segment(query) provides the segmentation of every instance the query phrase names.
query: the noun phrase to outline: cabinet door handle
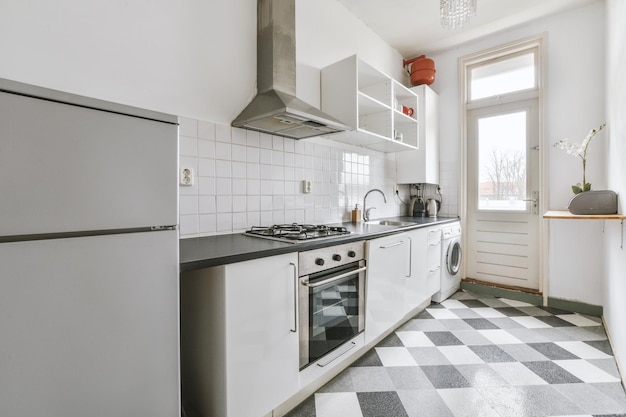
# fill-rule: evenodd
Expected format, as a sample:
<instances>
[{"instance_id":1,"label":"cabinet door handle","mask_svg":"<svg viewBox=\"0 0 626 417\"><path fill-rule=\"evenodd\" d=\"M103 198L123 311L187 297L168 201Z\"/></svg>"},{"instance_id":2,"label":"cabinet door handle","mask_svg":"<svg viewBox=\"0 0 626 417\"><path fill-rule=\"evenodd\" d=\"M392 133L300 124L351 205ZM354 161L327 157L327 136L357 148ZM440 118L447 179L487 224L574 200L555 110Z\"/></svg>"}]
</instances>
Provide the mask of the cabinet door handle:
<instances>
[{"instance_id":1,"label":"cabinet door handle","mask_svg":"<svg viewBox=\"0 0 626 417\"><path fill-rule=\"evenodd\" d=\"M405 244L407 242L403 241L398 241L400 242L393 243L388 245L380 246L380 249L386 249L401 245Z\"/></svg>"},{"instance_id":2,"label":"cabinet door handle","mask_svg":"<svg viewBox=\"0 0 626 417\"><path fill-rule=\"evenodd\" d=\"M412 241L411 237L408 237L409 244L408 255L408 264L409 268L407 277L411 277L412 275Z\"/></svg>"},{"instance_id":3,"label":"cabinet door handle","mask_svg":"<svg viewBox=\"0 0 626 417\"><path fill-rule=\"evenodd\" d=\"M298 330L298 313L297 309L298 301L298 285L297 266L294 262L289 264L293 267L293 304L294 308L293 313L294 311L293 318L293 328L290 329L290 331L296 333Z\"/></svg>"}]
</instances>

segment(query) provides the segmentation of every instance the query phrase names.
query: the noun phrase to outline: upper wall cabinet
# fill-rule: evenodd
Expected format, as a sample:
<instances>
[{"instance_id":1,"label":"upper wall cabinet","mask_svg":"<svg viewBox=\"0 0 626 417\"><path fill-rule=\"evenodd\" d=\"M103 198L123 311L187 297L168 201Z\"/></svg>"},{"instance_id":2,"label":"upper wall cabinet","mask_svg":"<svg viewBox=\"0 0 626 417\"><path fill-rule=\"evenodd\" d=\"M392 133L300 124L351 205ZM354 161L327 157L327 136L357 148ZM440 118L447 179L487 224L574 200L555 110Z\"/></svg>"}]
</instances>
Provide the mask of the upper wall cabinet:
<instances>
[{"instance_id":1,"label":"upper wall cabinet","mask_svg":"<svg viewBox=\"0 0 626 417\"><path fill-rule=\"evenodd\" d=\"M410 90L418 95L418 113L417 117L420 122L419 127L419 136L418 149L396 154L396 180L398 184L413 184L422 183L439 184L439 155L438 110L438 96L431 88L426 85L419 85Z\"/></svg>"},{"instance_id":2,"label":"upper wall cabinet","mask_svg":"<svg viewBox=\"0 0 626 417\"><path fill-rule=\"evenodd\" d=\"M331 135L331 139L384 152L398 152L418 149L418 98L416 93L364 62L355 55L321 69L321 110L330 115L335 117L354 129L349 131Z\"/></svg>"}]
</instances>

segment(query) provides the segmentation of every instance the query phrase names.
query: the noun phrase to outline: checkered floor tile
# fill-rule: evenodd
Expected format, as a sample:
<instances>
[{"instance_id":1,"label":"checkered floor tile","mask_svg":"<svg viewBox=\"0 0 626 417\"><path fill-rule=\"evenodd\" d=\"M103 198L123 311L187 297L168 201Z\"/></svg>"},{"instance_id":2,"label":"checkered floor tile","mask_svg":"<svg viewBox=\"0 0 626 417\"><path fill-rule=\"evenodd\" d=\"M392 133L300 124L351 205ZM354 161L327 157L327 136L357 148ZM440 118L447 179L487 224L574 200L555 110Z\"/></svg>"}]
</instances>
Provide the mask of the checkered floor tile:
<instances>
[{"instance_id":1,"label":"checkered floor tile","mask_svg":"<svg viewBox=\"0 0 626 417\"><path fill-rule=\"evenodd\" d=\"M474 294L461 291L439 304L433 304L410 320L297 407L286 415L290 417L462 417L616 416L626 417L626 396L606 334L600 319L550 308L534 306L523 302Z\"/></svg>"}]
</instances>

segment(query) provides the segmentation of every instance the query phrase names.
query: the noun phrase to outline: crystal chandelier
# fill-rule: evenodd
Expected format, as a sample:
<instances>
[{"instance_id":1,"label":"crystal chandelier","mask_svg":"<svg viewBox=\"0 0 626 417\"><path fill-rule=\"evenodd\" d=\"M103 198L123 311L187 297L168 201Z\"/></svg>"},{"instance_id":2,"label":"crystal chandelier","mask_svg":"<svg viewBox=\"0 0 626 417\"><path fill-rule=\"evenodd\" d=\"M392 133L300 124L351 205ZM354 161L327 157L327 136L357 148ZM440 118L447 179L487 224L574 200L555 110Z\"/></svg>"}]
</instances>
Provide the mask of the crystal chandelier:
<instances>
[{"instance_id":1,"label":"crystal chandelier","mask_svg":"<svg viewBox=\"0 0 626 417\"><path fill-rule=\"evenodd\" d=\"M468 21L470 17L476 15L476 6L477 0L440 0L440 12L441 24L444 29L451 30L460 29Z\"/></svg>"}]
</instances>

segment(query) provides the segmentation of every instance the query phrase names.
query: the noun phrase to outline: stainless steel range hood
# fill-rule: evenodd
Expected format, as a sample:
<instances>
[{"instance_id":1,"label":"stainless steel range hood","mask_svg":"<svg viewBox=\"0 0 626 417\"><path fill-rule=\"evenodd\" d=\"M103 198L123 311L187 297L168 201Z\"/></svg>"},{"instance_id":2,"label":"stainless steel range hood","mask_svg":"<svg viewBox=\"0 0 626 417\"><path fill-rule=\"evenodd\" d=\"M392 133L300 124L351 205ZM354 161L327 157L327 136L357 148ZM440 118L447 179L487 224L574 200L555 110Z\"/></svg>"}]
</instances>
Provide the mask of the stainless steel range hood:
<instances>
[{"instance_id":1,"label":"stainless steel range hood","mask_svg":"<svg viewBox=\"0 0 626 417\"><path fill-rule=\"evenodd\" d=\"M269 133L296 139L324 135L349 130L349 126L322 112L313 106L296 97L296 50L295 17L295 0L258 0L257 9L258 24L257 31L257 79L258 93L249 104L232 123L232 126Z\"/></svg>"}]
</instances>

